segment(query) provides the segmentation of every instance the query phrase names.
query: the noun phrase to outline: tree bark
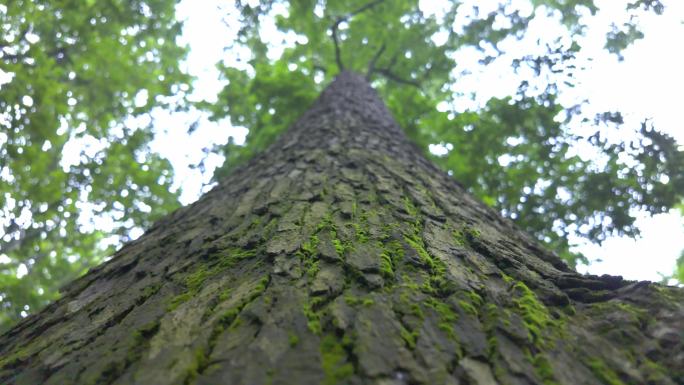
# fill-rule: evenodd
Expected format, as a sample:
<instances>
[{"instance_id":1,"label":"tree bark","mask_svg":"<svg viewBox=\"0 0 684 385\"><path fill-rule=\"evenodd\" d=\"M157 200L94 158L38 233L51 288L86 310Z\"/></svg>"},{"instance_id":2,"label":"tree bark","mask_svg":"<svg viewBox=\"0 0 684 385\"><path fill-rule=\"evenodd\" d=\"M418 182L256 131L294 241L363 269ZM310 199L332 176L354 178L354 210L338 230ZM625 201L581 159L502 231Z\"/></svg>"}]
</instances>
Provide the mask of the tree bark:
<instances>
[{"instance_id":1,"label":"tree bark","mask_svg":"<svg viewBox=\"0 0 684 385\"><path fill-rule=\"evenodd\" d=\"M629 282L617 277L580 276L497 213L466 193L455 181L426 160L401 131L373 89L357 74L343 71L318 100L270 149L233 173L199 201L168 216L135 241L122 248L108 261L66 287L62 298L0 337L0 384L292 384L569 384L684 384L684 291L647 282Z\"/></svg>"}]
</instances>

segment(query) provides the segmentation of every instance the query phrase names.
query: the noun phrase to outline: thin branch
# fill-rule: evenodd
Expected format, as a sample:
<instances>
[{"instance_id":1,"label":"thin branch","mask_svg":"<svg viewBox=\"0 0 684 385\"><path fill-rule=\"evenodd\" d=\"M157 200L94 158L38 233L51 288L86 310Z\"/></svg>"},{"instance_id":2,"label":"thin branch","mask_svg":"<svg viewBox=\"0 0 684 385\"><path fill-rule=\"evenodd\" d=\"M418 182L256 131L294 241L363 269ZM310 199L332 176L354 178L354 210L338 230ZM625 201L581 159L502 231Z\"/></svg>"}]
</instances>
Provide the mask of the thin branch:
<instances>
[{"instance_id":1,"label":"thin branch","mask_svg":"<svg viewBox=\"0 0 684 385\"><path fill-rule=\"evenodd\" d=\"M419 82L413 80L407 79L402 78L395 74L390 71L389 69L385 68L378 68L377 67L376 72L381 74L385 76L385 77L398 83L414 86L420 90L421 89L420 84Z\"/></svg>"},{"instance_id":2,"label":"thin branch","mask_svg":"<svg viewBox=\"0 0 684 385\"><path fill-rule=\"evenodd\" d=\"M373 7L383 2L385 0L376 0L368 3L362 6L348 14L346 16L347 19L352 17Z\"/></svg>"},{"instance_id":3,"label":"thin branch","mask_svg":"<svg viewBox=\"0 0 684 385\"><path fill-rule=\"evenodd\" d=\"M341 56L341 52L339 43L337 35L337 32L339 25L343 19L339 17L333 25L332 30L332 37L335 49L335 57L338 68L341 73L344 69L344 66L342 62Z\"/></svg>"},{"instance_id":4,"label":"thin branch","mask_svg":"<svg viewBox=\"0 0 684 385\"><path fill-rule=\"evenodd\" d=\"M383 2L385 0L374 0L342 16L337 17L331 28L331 33L335 49L335 55L336 63L340 72L344 70L344 66L342 61L340 44L337 33L339 29L339 25L343 22L347 21L351 18L358 14L370 9Z\"/></svg>"},{"instance_id":5,"label":"thin branch","mask_svg":"<svg viewBox=\"0 0 684 385\"><path fill-rule=\"evenodd\" d=\"M366 80L370 80L372 75L375 70L375 66L377 62L377 61L385 50L385 44L383 43L380 47L379 49L369 63L368 68L366 75Z\"/></svg>"}]
</instances>

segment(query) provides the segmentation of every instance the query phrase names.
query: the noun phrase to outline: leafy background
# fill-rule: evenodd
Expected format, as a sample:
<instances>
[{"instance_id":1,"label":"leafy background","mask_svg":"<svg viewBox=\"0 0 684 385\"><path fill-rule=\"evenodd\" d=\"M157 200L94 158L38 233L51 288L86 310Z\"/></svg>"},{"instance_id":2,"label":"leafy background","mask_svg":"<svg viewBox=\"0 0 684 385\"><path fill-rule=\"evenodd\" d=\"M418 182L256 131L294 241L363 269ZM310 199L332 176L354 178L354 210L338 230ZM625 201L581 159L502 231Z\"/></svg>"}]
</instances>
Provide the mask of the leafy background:
<instances>
[{"instance_id":1,"label":"leafy background","mask_svg":"<svg viewBox=\"0 0 684 385\"><path fill-rule=\"evenodd\" d=\"M631 2L534 0L477 2L359 1L234 2L150 1L108 1L14 1L0 8L0 112L0 331L58 296L59 287L104 259L120 244L140 235L152 222L182 204L192 202L215 181L264 148L305 110L342 66L367 74L410 137L438 164L488 204L495 207L554 249L571 265L590 263L575 244L597 244L616 236L638 237L638 217L682 208L684 157L681 146L636 105L623 110L601 98L606 86L585 75L602 63L628 62L649 22L684 18L675 1L640 0ZM623 73L627 93L650 73ZM672 276L684 281L684 253ZM188 17L185 35L181 36L183 17Z\"/></svg>"}]
</instances>

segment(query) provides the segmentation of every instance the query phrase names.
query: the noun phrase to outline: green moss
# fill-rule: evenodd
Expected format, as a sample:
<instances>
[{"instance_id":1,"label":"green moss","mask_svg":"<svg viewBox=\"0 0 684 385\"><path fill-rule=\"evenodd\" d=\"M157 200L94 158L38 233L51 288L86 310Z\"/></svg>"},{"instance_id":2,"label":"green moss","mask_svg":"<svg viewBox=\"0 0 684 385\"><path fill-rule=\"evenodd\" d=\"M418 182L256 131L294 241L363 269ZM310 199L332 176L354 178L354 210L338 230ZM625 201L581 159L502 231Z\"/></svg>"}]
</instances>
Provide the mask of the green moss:
<instances>
[{"instance_id":1,"label":"green moss","mask_svg":"<svg viewBox=\"0 0 684 385\"><path fill-rule=\"evenodd\" d=\"M255 257L258 254L256 249L249 250L245 250L240 248L230 248L212 257L212 259L218 260L219 262L215 269L219 269L219 271L235 266L238 262Z\"/></svg>"},{"instance_id":2,"label":"green moss","mask_svg":"<svg viewBox=\"0 0 684 385\"><path fill-rule=\"evenodd\" d=\"M208 364L207 353L213 350L218 337L226 328L231 329L237 328L242 322L239 315L244 307L265 292L270 282L270 276L265 274L256 284L242 301L236 305L224 311L218 318L218 322L215 323L208 339L208 344L204 347L195 351L195 357L194 361L188 370L184 383L186 385L193 383L198 373L205 369ZM219 298L228 296L230 291L225 289L219 296Z\"/></svg>"},{"instance_id":3,"label":"green moss","mask_svg":"<svg viewBox=\"0 0 684 385\"><path fill-rule=\"evenodd\" d=\"M387 279L391 279L394 278L394 269L391 254L385 251L381 253L380 270L382 276Z\"/></svg>"},{"instance_id":4,"label":"green moss","mask_svg":"<svg viewBox=\"0 0 684 385\"><path fill-rule=\"evenodd\" d=\"M291 332L288 337L289 346L292 347L293 347L297 346L299 342L299 338L297 334Z\"/></svg>"},{"instance_id":5,"label":"green moss","mask_svg":"<svg viewBox=\"0 0 684 385\"><path fill-rule=\"evenodd\" d=\"M438 313L440 321L438 326L453 340L456 341L457 337L454 331L453 325L458 318L457 314L453 311L449 305L438 300L434 298L428 298L424 303L429 307L433 309Z\"/></svg>"},{"instance_id":6,"label":"green moss","mask_svg":"<svg viewBox=\"0 0 684 385\"><path fill-rule=\"evenodd\" d=\"M419 210L417 208L413 203L409 197L404 197L404 207L406 212L412 217L417 218L419 214Z\"/></svg>"},{"instance_id":7,"label":"green moss","mask_svg":"<svg viewBox=\"0 0 684 385\"><path fill-rule=\"evenodd\" d=\"M258 283L250 292L248 297L247 302L250 302L262 294L267 288L270 281L270 275L266 275L260 279Z\"/></svg>"},{"instance_id":8,"label":"green moss","mask_svg":"<svg viewBox=\"0 0 684 385\"><path fill-rule=\"evenodd\" d=\"M422 309L419 304L415 303L414 303L410 306L411 312L411 313L420 319L424 319L424 313Z\"/></svg>"},{"instance_id":9,"label":"green moss","mask_svg":"<svg viewBox=\"0 0 684 385\"><path fill-rule=\"evenodd\" d=\"M334 237L333 237L332 241L335 249L338 255L342 256L345 254L346 246L338 239Z\"/></svg>"},{"instance_id":10,"label":"green moss","mask_svg":"<svg viewBox=\"0 0 684 385\"><path fill-rule=\"evenodd\" d=\"M197 348L194 352L193 361L188 368L186 377L184 381L184 385L188 385L193 383L199 374L202 368L206 367L208 363L208 359L207 354L204 348Z\"/></svg>"},{"instance_id":11,"label":"green moss","mask_svg":"<svg viewBox=\"0 0 684 385\"><path fill-rule=\"evenodd\" d=\"M223 302L229 299L230 297L231 289L229 288L221 291L218 297L219 302Z\"/></svg>"},{"instance_id":12,"label":"green moss","mask_svg":"<svg viewBox=\"0 0 684 385\"><path fill-rule=\"evenodd\" d=\"M533 356L528 354L528 356L535 369L535 373L539 376L542 381L544 385L558 385L558 383L555 379L553 372L553 369L548 360L543 354L538 354Z\"/></svg>"},{"instance_id":13,"label":"green moss","mask_svg":"<svg viewBox=\"0 0 684 385\"><path fill-rule=\"evenodd\" d=\"M423 265L427 266L429 274L428 278L424 281L421 289L432 296L445 297L451 294L455 291L455 284L446 276L447 267L443 261L432 257L426 248L422 235L422 224L418 209L413 204L408 198L404 198L406 211L416 219L409 224L409 230L404 232L404 240L410 247L414 249Z\"/></svg>"},{"instance_id":14,"label":"green moss","mask_svg":"<svg viewBox=\"0 0 684 385\"><path fill-rule=\"evenodd\" d=\"M247 295L245 299L235 306L228 309L219 317L219 326L220 324L223 330L225 327L234 328L240 325L240 321L238 317L239 314L246 305L258 297L261 296L266 289L271 278L267 275L262 277L251 291Z\"/></svg>"},{"instance_id":15,"label":"green moss","mask_svg":"<svg viewBox=\"0 0 684 385\"><path fill-rule=\"evenodd\" d=\"M603 384L612 385L625 385L618 376L612 369L608 368L602 360L598 358L589 358L586 363L597 378L602 381Z\"/></svg>"},{"instance_id":16,"label":"green moss","mask_svg":"<svg viewBox=\"0 0 684 385\"><path fill-rule=\"evenodd\" d=\"M410 331L404 327L402 325L400 332L400 334L402 338L405 342L407 346L410 350L414 350L416 345L416 340L419 334L418 331L414 330L415 331Z\"/></svg>"},{"instance_id":17,"label":"green moss","mask_svg":"<svg viewBox=\"0 0 684 385\"><path fill-rule=\"evenodd\" d=\"M465 246L471 244L473 241L481 236L481 234L479 230L471 226L463 225L461 228L453 230L452 233L455 243L460 246Z\"/></svg>"},{"instance_id":18,"label":"green moss","mask_svg":"<svg viewBox=\"0 0 684 385\"><path fill-rule=\"evenodd\" d=\"M20 362L25 360L30 357L31 354L28 346L24 346L15 351L14 353L6 357L0 358L0 367L11 367Z\"/></svg>"},{"instance_id":19,"label":"green moss","mask_svg":"<svg viewBox=\"0 0 684 385\"><path fill-rule=\"evenodd\" d=\"M297 251L296 255L303 263L306 274L311 278L315 277L319 270L319 261L317 257L317 249L319 242L318 234L314 233L310 237L307 241L302 244L301 248Z\"/></svg>"},{"instance_id":20,"label":"green moss","mask_svg":"<svg viewBox=\"0 0 684 385\"><path fill-rule=\"evenodd\" d=\"M139 361L145 349L149 346L150 340L159 330L160 324L158 319L142 326L134 331L128 349L125 359L121 360L116 360L110 361L100 373L93 373L92 377L82 378L81 382L85 384L92 384L109 383L117 379L126 368L132 364Z\"/></svg>"},{"instance_id":21,"label":"green moss","mask_svg":"<svg viewBox=\"0 0 684 385\"><path fill-rule=\"evenodd\" d=\"M484 303L483 298L473 291L462 291L458 294L466 298L458 301L459 305L465 312L470 314L476 317L479 315L479 309Z\"/></svg>"},{"instance_id":22,"label":"green moss","mask_svg":"<svg viewBox=\"0 0 684 385\"><path fill-rule=\"evenodd\" d=\"M354 222L347 224L353 228L356 240L361 243L365 243L369 241L368 234L367 223L364 221L362 219L360 223L356 221L354 221Z\"/></svg>"},{"instance_id":23,"label":"green moss","mask_svg":"<svg viewBox=\"0 0 684 385\"><path fill-rule=\"evenodd\" d=\"M241 307L232 307L223 313L219 318L219 323L224 326L224 328L231 325L237 318L241 310Z\"/></svg>"},{"instance_id":24,"label":"green moss","mask_svg":"<svg viewBox=\"0 0 684 385\"><path fill-rule=\"evenodd\" d=\"M269 238L275 233L276 225L277 227L278 222L276 218L273 218L264 226L263 231L263 237L268 239Z\"/></svg>"},{"instance_id":25,"label":"green moss","mask_svg":"<svg viewBox=\"0 0 684 385\"><path fill-rule=\"evenodd\" d=\"M664 382L664 380L668 375L668 371L664 367L657 363L646 358L642 364L640 368L645 375L648 383L651 384L655 384Z\"/></svg>"},{"instance_id":26,"label":"green moss","mask_svg":"<svg viewBox=\"0 0 684 385\"><path fill-rule=\"evenodd\" d=\"M487 335L487 357L493 362L495 362L494 358L497 354L498 350L498 343L494 331L502 317L502 309L493 303L489 303L484 306L483 317L483 322L484 330ZM508 321L507 316L504 322Z\"/></svg>"},{"instance_id":27,"label":"green moss","mask_svg":"<svg viewBox=\"0 0 684 385\"><path fill-rule=\"evenodd\" d=\"M466 294L466 295L473 304L479 307L483 305L484 301L480 295L473 291L468 291L464 293Z\"/></svg>"},{"instance_id":28,"label":"green moss","mask_svg":"<svg viewBox=\"0 0 684 385\"><path fill-rule=\"evenodd\" d=\"M592 304L589 311L596 316L600 317L607 314L620 313L628 315L631 323L638 324L646 324L653 321L653 317L646 310L638 308L628 303L615 300L610 300L612 301L599 302Z\"/></svg>"},{"instance_id":29,"label":"green moss","mask_svg":"<svg viewBox=\"0 0 684 385\"><path fill-rule=\"evenodd\" d=\"M477 317L478 313L476 308L469 302L464 300L461 300L458 302L460 307L467 313Z\"/></svg>"},{"instance_id":30,"label":"green moss","mask_svg":"<svg viewBox=\"0 0 684 385\"><path fill-rule=\"evenodd\" d=\"M137 300L138 305L140 304L150 297L155 294L160 290L161 286L159 283L157 284L150 285L144 288L141 295Z\"/></svg>"},{"instance_id":31,"label":"green moss","mask_svg":"<svg viewBox=\"0 0 684 385\"><path fill-rule=\"evenodd\" d=\"M504 281L504 282L508 283L512 283L516 280L515 279L508 275L503 272L500 272L501 277Z\"/></svg>"},{"instance_id":32,"label":"green moss","mask_svg":"<svg viewBox=\"0 0 684 385\"><path fill-rule=\"evenodd\" d=\"M181 304L196 296L199 292L205 281L212 277L217 275L234 266L239 262L243 260L255 257L257 254L257 249L247 250L236 248L230 248L214 255L210 257L210 262L201 265L194 271L186 276L184 280L185 291L171 299L167 307L167 311L173 311Z\"/></svg>"},{"instance_id":33,"label":"green moss","mask_svg":"<svg viewBox=\"0 0 684 385\"><path fill-rule=\"evenodd\" d=\"M210 275L206 265L201 265L198 269L186 276L184 283L186 290L185 292L172 298L166 310L170 311L174 310L180 305L196 295L204 282Z\"/></svg>"},{"instance_id":34,"label":"green moss","mask_svg":"<svg viewBox=\"0 0 684 385\"><path fill-rule=\"evenodd\" d=\"M363 306L370 306L374 304L374 300L370 298L365 298L362 303Z\"/></svg>"},{"instance_id":35,"label":"green moss","mask_svg":"<svg viewBox=\"0 0 684 385\"><path fill-rule=\"evenodd\" d=\"M409 296L409 291L405 290L400 294L399 300L402 304L408 311L412 315L420 319L424 319L424 313L419 303L411 300Z\"/></svg>"},{"instance_id":36,"label":"green moss","mask_svg":"<svg viewBox=\"0 0 684 385\"><path fill-rule=\"evenodd\" d=\"M380 271L382 276L386 279L391 280L395 279L395 270L398 263L404 258L404 249L399 241L394 240L385 243L381 242L378 242L379 247L382 249L380 265Z\"/></svg>"},{"instance_id":37,"label":"green moss","mask_svg":"<svg viewBox=\"0 0 684 385\"><path fill-rule=\"evenodd\" d=\"M134 345L137 344L147 342L150 337L157 333L159 329L160 325L159 321L157 320L144 325L140 328L133 332Z\"/></svg>"},{"instance_id":38,"label":"green moss","mask_svg":"<svg viewBox=\"0 0 684 385\"><path fill-rule=\"evenodd\" d=\"M356 297L350 294L344 295L344 299L346 303L352 306L360 305L365 306L370 306L374 304L374 300L372 298L368 297L364 298L358 297Z\"/></svg>"},{"instance_id":39,"label":"green moss","mask_svg":"<svg viewBox=\"0 0 684 385\"><path fill-rule=\"evenodd\" d=\"M518 312L521 316L528 331L529 337L532 342L539 346L544 345L543 331L554 323L550 316L548 309L539 301L534 293L522 282L518 282L512 287L519 296L513 300L517 308Z\"/></svg>"},{"instance_id":40,"label":"green moss","mask_svg":"<svg viewBox=\"0 0 684 385\"><path fill-rule=\"evenodd\" d=\"M311 332L317 335L321 334L322 330L320 322L320 317L313 309L312 305L309 303L305 303L303 306L303 312L307 320L307 326Z\"/></svg>"},{"instance_id":41,"label":"green moss","mask_svg":"<svg viewBox=\"0 0 684 385\"><path fill-rule=\"evenodd\" d=\"M322 366L325 376L322 384L327 385L332 385L341 383L346 379L350 377L354 374L354 367L347 359L347 354L344 345L340 342L336 336L329 334L322 338L320 348L322 359Z\"/></svg>"},{"instance_id":42,"label":"green moss","mask_svg":"<svg viewBox=\"0 0 684 385\"><path fill-rule=\"evenodd\" d=\"M408 245L412 247L417 253L422 263L426 265L432 269L436 263L434 261L426 249L423 241L419 233L412 233L404 236L404 239Z\"/></svg>"},{"instance_id":43,"label":"green moss","mask_svg":"<svg viewBox=\"0 0 684 385\"><path fill-rule=\"evenodd\" d=\"M422 287L423 292L439 297L443 298L448 296L456 291L456 286L454 282L447 278L445 272L438 270L436 273L432 272L424 283Z\"/></svg>"}]
</instances>

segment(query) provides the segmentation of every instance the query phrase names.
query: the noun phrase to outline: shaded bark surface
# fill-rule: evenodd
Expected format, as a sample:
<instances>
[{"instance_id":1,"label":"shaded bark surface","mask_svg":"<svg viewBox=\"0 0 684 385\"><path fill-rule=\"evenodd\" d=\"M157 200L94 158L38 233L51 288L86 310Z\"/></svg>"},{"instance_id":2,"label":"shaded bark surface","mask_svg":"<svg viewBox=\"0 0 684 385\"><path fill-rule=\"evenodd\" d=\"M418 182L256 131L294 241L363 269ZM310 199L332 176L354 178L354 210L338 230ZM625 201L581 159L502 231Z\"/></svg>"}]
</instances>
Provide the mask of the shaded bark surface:
<instances>
[{"instance_id":1,"label":"shaded bark surface","mask_svg":"<svg viewBox=\"0 0 684 385\"><path fill-rule=\"evenodd\" d=\"M466 193L456 182L430 163L410 144L372 88L358 75L344 71L323 93L314 106L269 149L234 173L196 203L175 212L115 254L113 258L66 288L63 298L0 337L0 384L305 384L684 384L684 294L682 290L643 282L624 281L619 277L578 275L495 212Z\"/></svg>"}]
</instances>

